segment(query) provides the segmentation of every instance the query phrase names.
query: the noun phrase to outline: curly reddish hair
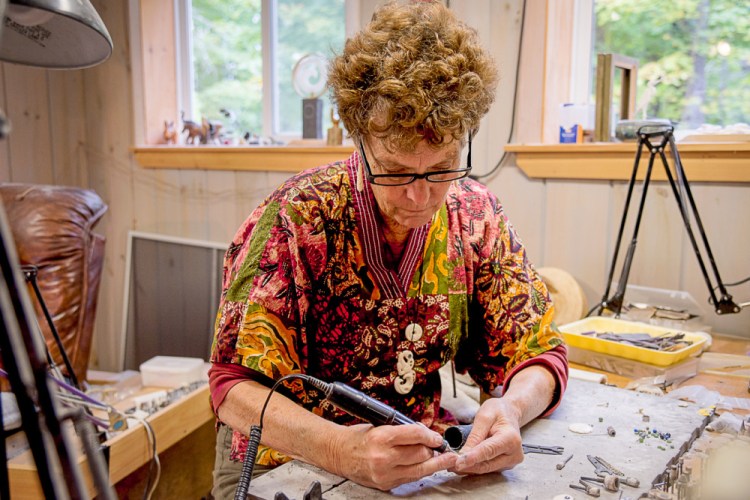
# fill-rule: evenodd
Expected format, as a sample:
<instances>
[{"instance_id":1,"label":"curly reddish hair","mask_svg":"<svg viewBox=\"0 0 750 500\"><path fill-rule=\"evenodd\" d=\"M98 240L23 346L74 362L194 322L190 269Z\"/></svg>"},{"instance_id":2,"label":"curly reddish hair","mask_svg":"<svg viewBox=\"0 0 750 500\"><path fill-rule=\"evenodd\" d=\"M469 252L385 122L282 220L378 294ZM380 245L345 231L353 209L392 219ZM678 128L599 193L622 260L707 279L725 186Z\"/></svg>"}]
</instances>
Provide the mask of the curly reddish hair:
<instances>
[{"instance_id":1,"label":"curly reddish hair","mask_svg":"<svg viewBox=\"0 0 750 500\"><path fill-rule=\"evenodd\" d=\"M456 139L463 141L470 131L475 131L494 99L497 82L497 72L494 61L482 48L476 31L457 19L451 11L438 2L419 2L405 5L392 2L377 10L369 24L353 38L348 39L342 53L333 59L329 67L328 82L333 102L350 136L357 142L371 135L383 139L388 150L412 151L422 139L436 147Z\"/></svg>"}]
</instances>

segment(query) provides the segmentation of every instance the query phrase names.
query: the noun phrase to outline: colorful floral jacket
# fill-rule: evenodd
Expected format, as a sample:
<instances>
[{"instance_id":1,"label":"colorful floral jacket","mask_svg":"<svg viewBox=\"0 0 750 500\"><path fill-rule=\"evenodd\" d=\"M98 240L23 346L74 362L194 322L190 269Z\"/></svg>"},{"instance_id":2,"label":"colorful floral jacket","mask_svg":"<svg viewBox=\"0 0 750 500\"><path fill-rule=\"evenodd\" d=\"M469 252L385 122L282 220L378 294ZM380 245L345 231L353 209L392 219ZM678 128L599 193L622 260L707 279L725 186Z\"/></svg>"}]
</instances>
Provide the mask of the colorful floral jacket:
<instances>
[{"instance_id":1,"label":"colorful floral jacket","mask_svg":"<svg viewBox=\"0 0 750 500\"><path fill-rule=\"evenodd\" d=\"M250 369L259 381L274 379L293 372L307 373L325 381L341 381L388 404L408 416L437 430L455 422L452 416L440 408L439 368L454 359L457 372L468 372L487 394L507 382L512 371L533 361L540 362L556 351L557 359L546 363L558 380L558 400L566 383L567 368L561 336L552 322L553 309L545 286L527 259L526 252L495 196L485 186L468 179L452 182L444 205L427 225L413 230L396 270L385 265L375 202L368 183L362 193L354 189L359 158L356 152L346 161L306 171L289 179L259 206L239 229L225 256L222 298L216 322L211 361L215 364L238 364ZM295 383L287 387L300 404L328 419L349 425L357 420L333 407L316 392ZM262 446L256 464L282 464L288 457ZM232 458L242 460L246 445L246 437L235 431Z\"/></svg>"}]
</instances>

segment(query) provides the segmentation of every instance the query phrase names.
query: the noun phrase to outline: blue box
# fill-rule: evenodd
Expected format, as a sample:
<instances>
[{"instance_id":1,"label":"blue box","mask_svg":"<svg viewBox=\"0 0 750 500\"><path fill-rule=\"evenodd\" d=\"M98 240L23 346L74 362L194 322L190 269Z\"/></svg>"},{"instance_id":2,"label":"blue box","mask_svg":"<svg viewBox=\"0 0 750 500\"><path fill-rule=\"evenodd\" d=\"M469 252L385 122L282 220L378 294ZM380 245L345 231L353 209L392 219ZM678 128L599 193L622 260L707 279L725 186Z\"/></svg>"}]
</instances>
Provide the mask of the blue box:
<instances>
[{"instance_id":1,"label":"blue box","mask_svg":"<svg viewBox=\"0 0 750 500\"><path fill-rule=\"evenodd\" d=\"M559 143L579 143L583 142L583 126L580 124L575 124L568 128L560 126L559 137Z\"/></svg>"}]
</instances>

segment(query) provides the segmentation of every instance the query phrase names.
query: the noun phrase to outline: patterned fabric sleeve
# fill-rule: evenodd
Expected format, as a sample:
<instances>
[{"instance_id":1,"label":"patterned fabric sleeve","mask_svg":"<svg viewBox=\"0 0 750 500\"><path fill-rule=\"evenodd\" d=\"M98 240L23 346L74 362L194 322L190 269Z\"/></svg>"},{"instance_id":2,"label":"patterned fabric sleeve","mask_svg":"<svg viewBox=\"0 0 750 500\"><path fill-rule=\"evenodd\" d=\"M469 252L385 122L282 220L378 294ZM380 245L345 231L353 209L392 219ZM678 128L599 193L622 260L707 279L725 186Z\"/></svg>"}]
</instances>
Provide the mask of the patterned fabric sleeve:
<instances>
[{"instance_id":1,"label":"patterned fabric sleeve","mask_svg":"<svg viewBox=\"0 0 750 500\"><path fill-rule=\"evenodd\" d=\"M293 177L256 209L238 231L226 254L224 265L222 293L216 321L211 357L215 369L211 374L212 389L222 390L215 394L222 400L230 387L242 379L255 379L253 372L274 380L286 374L305 371L307 353L304 320L309 304L311 276L319 275L326 262L325 234L314 211L299 211L301 192L314 197L313 190L306 189L312 172ZM290 458L265 446L259 446L256 464L272 466L287 462ZM247 438L236 430L233 435L230 457L242 462L247 446ZM302 383L293 382L286 386L294 396L307 401ZM238 365L239 370L223 369L231 365ZM216 410L220 401L213 403Z\"/></svg>"},{"instance_id":2,"label":"patterned fabric sleeve","mask_svg":"<svg viewBox=\"0 0 750 500\"><path fill-rule=\"evenodd\" d=\"M562 337L553 322L553 307L546 287L528 260L525 249L494 196L490 195L485 220L485 230L479 243L475 245L476 259L474 266L474 290L470 312L468 339L461 347L457 357L457 370L468 370L473 379L489 394L506 382L506 378L528 361L563 345ZM550 369L557 381L558 391L564 390L565 382L560 380L560 369ZM565 358L565 350L562 346L553 357L559 358L560 350Z\"/></svg>"},{"instance_id":3,"label":"patterned fabric sleeve","mask_svg":"<svg viewBox=\"0 0 750 500\"><path fill-rule=\"evenodd\" d=\"M222 296L216 321L211 363L234 363L256 371L272 379L276 379L288 373L303 371L305 351L303 320L307 308L310 286L310 274L318 271L325 261L325 255L312 255L315 249L325 248L325 243L319 244L320 237L300 216L291 204L286 202L287 192L281 190L254 212L238 232L226 255Z\"/></svg>"}]
</instances>

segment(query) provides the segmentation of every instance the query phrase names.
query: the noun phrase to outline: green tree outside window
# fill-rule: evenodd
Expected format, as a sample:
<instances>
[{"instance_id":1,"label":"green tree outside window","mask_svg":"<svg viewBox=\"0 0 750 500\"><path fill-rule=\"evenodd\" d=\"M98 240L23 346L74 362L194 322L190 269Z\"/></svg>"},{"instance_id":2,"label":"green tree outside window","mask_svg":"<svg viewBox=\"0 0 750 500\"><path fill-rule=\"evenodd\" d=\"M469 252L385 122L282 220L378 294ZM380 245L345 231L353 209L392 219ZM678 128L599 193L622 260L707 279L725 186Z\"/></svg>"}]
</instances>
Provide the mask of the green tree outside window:
<instances>
[{"instance_id":1,"label":"green tree outside window","mask_svg":"<svg viewBox=\"0 0 750 500\"><path fill-rule=\"evenodd\" d=\"M197 121L202 117L223 122L239 136L247 132L260 135L263 129L263 57L260 0L192 0L192 40L194 93L192 97L193 119ZM311 2L288 0L276 0L276 44L272 53L276 66L277 79L274 99L266 99L267 103L275 100L278 106L274 134L301 134L301 98L294 91L291 79L292 70L297 60L307 53L318 52L329 57L343 47L345 35L344 0L318 0ZM326 104L324 111L325 127L330 126L328 98L324 95ZM233 118L228 118L222 110L228 111Z\"/></svg>"},{"instance_id":2,"label":"green tree outside window","mask_svg":"<svg viewBox=\"0 0 750 500\"><path fill-rule=\"evenodd\" d=\"M596 53L618 53L638 60L638 106L648 99L647 117L652 118L666 118L678 123L678 129L694 129L703 124L726 125L738 123L750 123L750 2L733 0L595 0L595 13L596 20L594 62Z\"/></svg>"}]
</instances>

